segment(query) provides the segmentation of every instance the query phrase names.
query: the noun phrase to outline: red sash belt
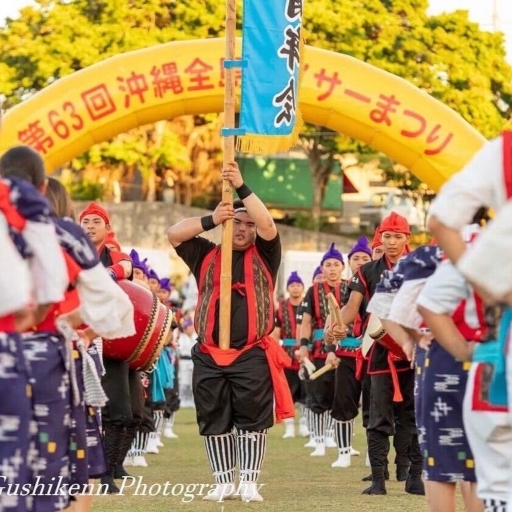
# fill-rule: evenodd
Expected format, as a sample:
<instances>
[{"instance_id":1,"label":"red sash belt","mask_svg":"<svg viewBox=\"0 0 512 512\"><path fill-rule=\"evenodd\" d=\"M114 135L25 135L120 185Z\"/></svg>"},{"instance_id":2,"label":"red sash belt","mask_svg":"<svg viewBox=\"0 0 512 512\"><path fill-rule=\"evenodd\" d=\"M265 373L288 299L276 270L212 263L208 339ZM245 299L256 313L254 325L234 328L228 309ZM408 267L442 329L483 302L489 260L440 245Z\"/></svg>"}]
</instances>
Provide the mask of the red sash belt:
<instances>
[{"instance_id":1,"label":"red sash belt","mask_svg":"<svg viewBox=\"0 0 512 512\"><path fill-rule=\"evenodd\" d=\"M275 400L275 409L276 423L280 423L283 419L295 417L295 410L293 401L285 375L284 369L291 364L291 359L282 349L276 340L270 336L266 336L253 344L248 344L240 350L236 349L231 349L223 350L215 345L200 344L200 349L202 352L210 355L218 366L229 366L242 354L259 345L265 352L270 370Z\"/></svg>"},{"instance_id":2,"label":"red sash belt","mask_svg":"<svg viewBox=\"0 0 512 512\"><path fill-rule=\"evenodd\" d=\"M396 368L394 364L394 359L392 354L388 350L387 358L394 389L393 402L403 402L403 397L401 393L399 380L398 379L398 373Z\"/></svg>"},{"instance_id":3,"label":"red sash belt","mask_svg":"<svg viewBox=\"0 0 512 512\"><path fill-rule=\"evenodd\" d=\"M364 364L366 360L362 352L362 349L358 349L355 354L356 354L356 378L359 382L363 377L363 374Z\"/></svg>"}]
</instances>

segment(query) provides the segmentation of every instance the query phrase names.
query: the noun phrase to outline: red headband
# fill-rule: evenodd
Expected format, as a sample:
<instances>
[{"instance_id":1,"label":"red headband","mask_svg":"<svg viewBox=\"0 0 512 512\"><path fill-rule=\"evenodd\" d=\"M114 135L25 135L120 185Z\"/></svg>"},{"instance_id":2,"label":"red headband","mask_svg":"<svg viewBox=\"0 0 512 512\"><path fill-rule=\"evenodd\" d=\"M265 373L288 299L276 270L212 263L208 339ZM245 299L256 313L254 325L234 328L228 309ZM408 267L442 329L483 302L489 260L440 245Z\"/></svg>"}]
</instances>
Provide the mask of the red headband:
<instances>
[{"instance_id":1,"label":"red headband","mask_svg":"<svg viewBox=\"0 0 512 512\"><path fill-rule=\"evenodd\" d=\"M88 215L96 215L100 217L104 220L106 224L110 225L110 219L107 210L95 202L92 202L80 213L79 220L80 223L84 217Z\"/></svg>"},{"instance_id":2,"label":"red headband","mask_svg":"<svg viewBox=\"0 0 512 512\"><path fill-rule=\"evenodd\" d=\"M409 235L411 234L410 227L407 220L402 216L395 212L391 212L391 214L383 220L379 228L379 233L381 234L387 231L396 233L400 233L404 234Z\"/></svg>"}]
</instances>

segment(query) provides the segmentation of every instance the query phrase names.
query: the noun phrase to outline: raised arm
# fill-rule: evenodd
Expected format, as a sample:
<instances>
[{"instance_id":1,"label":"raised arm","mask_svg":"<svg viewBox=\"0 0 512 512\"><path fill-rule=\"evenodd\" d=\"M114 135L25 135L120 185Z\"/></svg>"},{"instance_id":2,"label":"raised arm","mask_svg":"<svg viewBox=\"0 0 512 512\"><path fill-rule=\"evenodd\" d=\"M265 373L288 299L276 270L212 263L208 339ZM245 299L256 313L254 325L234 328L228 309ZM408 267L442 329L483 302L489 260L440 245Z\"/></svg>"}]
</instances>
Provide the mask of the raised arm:
<instances>
[{"instance_id":1,"label":"raised arm","mask_svg":"<svg viewBox=\"0 0 512 512\"><path fill-rule=\"evenodd\" d=\"M173 247L177 247L182 243L192 239L205 231L209 231L225 221L234 217L234 212L232 203L226 202L220 202L212 214L201 217L194 217L185 219L170 227L167 233L168 239L170 243Z\"/></svg>"},{"instance_id":2,"label":"raised arm","mask_svg":"<svg viewBox=\"0 0 512 512\"><path fill-rule=\"evenodd\" d=\"M244 184L237 162L231 162L222 172L222 178L231 182L239 197L243 202L248 214L255 222L258 235L265 240L273 240L277 235L277 229L273 219L266 207L256 194L250 190L248 186Z\"/></svg>"},{"instance_id":3,"label":"raised arm","mask_svg":"<svg viewBox=\"0 0 512 512\"><path fill-rule=\"evenodd\" d=\"M341 309L341 314L344 324L348 325L352 324L355 320L359 311L363 298L363 294L355 290L351 290L350 296L348 301L346 305Z\"/></svg>"}]
</instances>

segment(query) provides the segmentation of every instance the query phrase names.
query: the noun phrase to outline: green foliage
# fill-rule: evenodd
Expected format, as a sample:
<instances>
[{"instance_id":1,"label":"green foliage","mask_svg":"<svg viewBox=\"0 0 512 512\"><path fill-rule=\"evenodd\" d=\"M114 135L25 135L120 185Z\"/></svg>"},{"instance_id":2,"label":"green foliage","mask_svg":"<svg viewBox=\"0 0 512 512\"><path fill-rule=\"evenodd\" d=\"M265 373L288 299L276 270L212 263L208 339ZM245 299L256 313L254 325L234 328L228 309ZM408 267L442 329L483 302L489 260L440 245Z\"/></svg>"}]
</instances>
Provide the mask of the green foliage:
<instances>
[{"instance_id":1,"label":"green foliage","mask_svg":"<svg viewBox=\"0 0 512 512\"><path fill-rule=\"evenodd\" d=\"M104 198L105 192L104 186L102 183L94 182L83 179L79 179L66 182L65 185L72 199L76 201L100 201Z\"/></svg>"},{"instance_id":2,"label":"green foliage","mask_svg":"<svg viewBox=\"0 0 512 512\"><path fill-rule=\"evenodd\" d=\"M454 109L486 137L496 136L504 125L504 120L510 116L510 106L512 102L512 70L505 60L504 38L502 33L493 33L481 30L476 23L470 22L466 10L430 17L426 15L427 0L346 0L342 2L334 0L307 0L306 5L306 24L309 44L350 55L395 74L409 81Z\"/></svg>"},{"instance_id":3,"label":"green foliage","mask_svg":"<svg viewBox=\"0 0 512 512\"><path fill-rule=\"evenodd\" d=\"M301 213L303 212L299 212L295 215L293 225L298 228L307 230L318 231L320 226L318 222L309 214Z\"/></svg>"},{"instance_id":4,"label":"green foliage","mask_svg":"<svg viewBox=\"0 0 512 512\"><path fill-rule=\"evenodd\" d=\"M510 115L512 100L512 68L506 63L503 34L483 31L474 23L470 22L466 10L431 17L426 15L428 0L306 0L305 21L309 44L350 55L402 77L455 110L487 138L497 135ZM24 8L19 20L10 20L0 31L0 93L7 96L6 108L19 102L58 79L116 54L176 40L224 36L225 3L218 0L55 0L36 0L38 6ZM177 138L167 130L156 144L153 131L149 128L135 131L94 148L75 163L74 167L89 163L125 168L135 166L146 177L165 167L186 171L191 164ZM366 147L341 135L329 133L323 127L306 127L302 140L310 157L317 184L321 187L334 154L346 152L374 153ZM404 184L418 185L410 175L404 174ZM399 177L391 175L387 176L395 182Z\"/></svg>"}]
</instances>

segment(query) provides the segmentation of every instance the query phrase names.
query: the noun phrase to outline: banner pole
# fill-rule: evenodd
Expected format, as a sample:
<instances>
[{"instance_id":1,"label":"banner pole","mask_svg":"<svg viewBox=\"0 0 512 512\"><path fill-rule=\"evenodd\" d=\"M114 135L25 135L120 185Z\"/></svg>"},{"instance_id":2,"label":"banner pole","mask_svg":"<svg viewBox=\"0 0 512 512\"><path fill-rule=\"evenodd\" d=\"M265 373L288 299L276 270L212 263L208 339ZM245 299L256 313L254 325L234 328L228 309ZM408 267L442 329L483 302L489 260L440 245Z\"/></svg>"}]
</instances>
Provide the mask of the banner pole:
<instances>
[{"instance_id":1,"label":"banner pole","mask_svg":"<svg viewBox=\"0 0 512 512\"><path fill-rule=\"evenodd\" d=\"M224 350L230 349L231 305L232 271L232 249L233 221L229 220L224 223L222 231L221 248L220 304L219 315L219 347ZM228 129L235 129L235 91L236 69L230 66L224 69L225 94L224 99L224 127ZM236 0L226 0L226 34L225 57L226 61L235 61L236 23ZM235 160L235 135L225 135L223 143L223 167ZM222 202L233 202L233 189L230 181L222 180Z\"/></svg>"}]
</instances>

